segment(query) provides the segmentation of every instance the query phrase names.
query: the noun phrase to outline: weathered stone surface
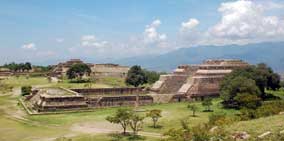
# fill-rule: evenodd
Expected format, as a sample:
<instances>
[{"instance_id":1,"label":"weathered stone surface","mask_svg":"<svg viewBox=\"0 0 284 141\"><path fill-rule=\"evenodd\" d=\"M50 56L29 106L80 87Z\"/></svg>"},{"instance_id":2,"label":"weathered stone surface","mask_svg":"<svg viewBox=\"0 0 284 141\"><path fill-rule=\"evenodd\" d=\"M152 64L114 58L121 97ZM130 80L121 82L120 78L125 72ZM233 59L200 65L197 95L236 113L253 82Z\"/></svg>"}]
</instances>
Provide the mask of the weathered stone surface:
<instances>
[{"instance_id":1,"label":"weathered stone surface","mask_svg":"<svg viewBox=\"0 0 284 141\"><path fill-rule=\"evenodd\" d=\"M196 65L182 65L177 68L172 74L166 75L162 75L159 80L155 83L151 89L151 91L155 92L159 94L178 94L185 95L189 98L196 98L208 96L219 96L219 87L220 83L226 74L230 73L235 69L249 66L249 64L240 60L207 60L202 63L204 64Z\"/></svg>"},{"instance_id":2,"label":"weathered stone surface","mask_svg":"<svg viewBox=\"0 0 284 141\"><path fill-rule=\"evenodd\" d=\"M95 64L85 63L79 59L72 59L68 61L60 63L54 67L50 74L50 76L56 77L60 77L65 76L68 70L72 65L82 63L87 64L91 69L91 76L94 77L98 78L107 77L115 77L122 78L126 77L129 69L129 67L125 66L121 66L117 64Z\"/></svg>"},{"instance_id":3,"label":"weathered stone surface","mask_svg":"<svg viewBox=\"0 0 284 141\"><path fill-rule=\"evenodd\" d=\"M153 103L153 97L144 94L145 92L140 88L108 88L86 89L72 89L72 90L61 88L42 88L33 91L31 95L27 96L26 100L30 102L35 110L39 112L47 112L61 110L69 110L87 108L96 108L109 107L130 106L135 106L138 102L138 105L148 105Z\"/></svg>"}]
</instances>

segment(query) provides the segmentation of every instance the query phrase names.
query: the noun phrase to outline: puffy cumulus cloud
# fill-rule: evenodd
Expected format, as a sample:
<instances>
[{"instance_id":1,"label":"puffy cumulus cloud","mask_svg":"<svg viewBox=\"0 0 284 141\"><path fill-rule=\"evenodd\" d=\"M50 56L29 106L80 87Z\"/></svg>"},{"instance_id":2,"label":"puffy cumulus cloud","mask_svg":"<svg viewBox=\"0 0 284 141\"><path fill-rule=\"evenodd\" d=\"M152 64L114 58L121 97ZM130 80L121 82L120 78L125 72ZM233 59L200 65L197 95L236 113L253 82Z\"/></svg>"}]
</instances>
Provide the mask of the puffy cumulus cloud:
<instances>
[{"instance_id":1,"label":"puffy cumulus cloud","mask_svg":"<svg viewBox=\"0 0 284 141\"><path fill-rule=\"evenodd\" d=\"M81 46L86 47L94 47L99 48L108 46L108 42L106 41L101 41L97 39L94 35L85 35L81 37Z\"/></svg>"},{"instance_id":2,"label":"puffy cumulus cloud","mask_svg":"<svg viewBox=\"0 0 284 141\"><path fill-rule=\"evenodd\" d=\"M181 26L180 30L183 31L187 31L192 29L196 27L199 23L200 22L196 19L192 18L190 19L186 22L182 22L181 25Z\"/></svg>"},{"instance_id":3,"label":"puffy cumulus cloud","mask_svg":"<svg viewBox=\"0 0 284 141\"><path fill-rule=\"evenodd\" d=\"M241 0L237 0L239 1L222 3L218 10L222 15L221 21L211 28L208 33L214 37L235 40L240 40L242 39L252 41L262 41L279 40L284 39L284 19L280 19L279 17L275 16L267 16L266 11L275 7L279 8L276 3L274 3L268 7L262 3L257 3L257 1Z\"/></svg>"},{"instance_id":4,"label":"puffy cumulus cloud","mask_svg":"<svg viewBox=\"0 0 284 141\"><path fill-rule=\"evenodd\" d=\"M22 47L20 48L27 50L37 50L35 43L29 43L22 45Z\"/></svg>"},{"instance_id":5,"label":"puffy cumulus cloud","mask_svg":"<svg viewBox=\"0 0 284 141\"><path fill-rule=\"evenodd\" d=\"M158 19L156 20L155 20L149 25L147 25L145 30L144 31L144 42L147 43L157 43L163 41L165 41L167 39L167 35L166 34L162 34L158 33L157 28L161 25L161 21Z\"/></svg>"}]
</instances>

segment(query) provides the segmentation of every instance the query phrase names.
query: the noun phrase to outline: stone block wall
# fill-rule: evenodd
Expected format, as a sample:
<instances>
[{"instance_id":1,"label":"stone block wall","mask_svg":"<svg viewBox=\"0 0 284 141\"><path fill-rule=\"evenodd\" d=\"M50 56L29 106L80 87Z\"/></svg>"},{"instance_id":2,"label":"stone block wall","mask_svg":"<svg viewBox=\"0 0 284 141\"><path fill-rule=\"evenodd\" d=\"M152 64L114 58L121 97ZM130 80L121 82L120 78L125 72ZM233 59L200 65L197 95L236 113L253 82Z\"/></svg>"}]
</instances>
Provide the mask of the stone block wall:
<instances>
[{"instance_id":1,"label":"stone block wall","mask_svg":"<svg viewBox=\"0 0 284 141\"><path fill-rule=\"evenodd\" d=\"M92 95L116 95L133 94L137 94L146 93L140 88L92 88L90 89L71 89L71 90L81 94L85 96Z\"/></svg>"},{"instance_id":2,"label":"stone block wall","mask_svg":"<svg viewBox=\"0 0 284 141\"><path fill-rule=\"evenodd\" d=\"M48 97L40 96L40 99L35 103L34 108L39 112L55 111L60 110L67 110L74 109L87 108L88 106L86 102L84 97L82 96L77 96L59 97L61 96L55 97Z\"/></svg>"},{"instance_id":3,"label":"stone block wall","mask_svg":"<svg viewBox=\"0 0 284 141\"><path fill-rule=\"evenodd\" d=\"M96 105L94 105L92 106L99 107L112 107L129 106L135 106L136 104L136 96L121 96L117 97L103 97L97 101ZM153 103L153 98L151 96L147 96L145 95L143 96L139 96L139 98L138 102L140 106L144 105L148 105Z\"/></svg>"}]
</instances>

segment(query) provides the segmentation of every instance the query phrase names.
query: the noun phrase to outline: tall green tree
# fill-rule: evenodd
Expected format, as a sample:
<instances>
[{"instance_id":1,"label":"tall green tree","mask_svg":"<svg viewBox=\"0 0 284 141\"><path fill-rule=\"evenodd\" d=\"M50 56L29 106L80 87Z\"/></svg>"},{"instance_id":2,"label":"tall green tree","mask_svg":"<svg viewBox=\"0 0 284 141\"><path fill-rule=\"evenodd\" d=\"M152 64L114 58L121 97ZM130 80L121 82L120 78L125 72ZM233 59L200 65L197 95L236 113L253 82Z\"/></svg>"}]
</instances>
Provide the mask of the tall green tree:
<instances>
[{"instance_id":1,"label":"tall green tree","mask_svg":"<svg viewBox=\"0 0 284 141\"><path fill-rule=\"evenodd\" d=\"M147 78L144 72L141 68L140 66L133 66L133 68L132 66L128 72L127 77L125 81L127 85L131 85L135 87L137 87L146 83L147 83Z\"/></svg>"},{"instance_id":2,"label":"tall green tree","mask_svg":"<svg viewBox=\"0 0 284 141\"><path fill-rule=\"evenodd\" d=\"M153 123L153 127L156 128L157 127L157 123L160 117L161 118L162 117L161 112L163 111L156 109L152 109L154 110L150 110L146 115L148 117L152 118Z\"/></svg>"},{"instance_id":3,"label":"tall green tree","mask_svg":"<svg viewBox=\"0 0 284 141\"><path fill-rule=\"evenodd\" d=\"M90 75L91 71L90 67L86 64L81 64L82 63L78 64L75 64L70 67L67 72L67 75L68 79L83 79L81 78L85 75Z\"/></svg>"},{"instance_id":4,"label":"tall green tree","mask_svg":"<svg viewBox=\"0 0 284 141\"><path fill-rule=\"evenodd\" d=\"M275 90L279 88L280 88L280 76L276 73L274 73L272 69L265 64L263 63L261 63L255 66L252 66L235 70L230 74L225 77L223 82L226 83L227 80L233 79L236 77L240 76L248 78L254 80L256 85L259 89L261 93L261 97L264 98L265 98L266 94L265 93L265 89L271 89Z\"/></svg>"},{"instance_id":5,"label":"tall green tree","mask_svg":"<svg viewBox=\"0 0 284 141\"><path fill-rule=\"evenodd\" d=\"M125 109L118 109L115 114L114 116L109 116L105 119L108 121L112 123L119 124L120 124L123 129L123 133L124 135L126 134L126 130L131 118L132 114L133 114L131 109L127 109L123 108Z\"/></svg>"},{"instance_id":6,"label":"tall green tree","mask_svg":"<svg viewBox=\"0 0 284 141\"><path fill-rule=\"evenodd\" d=\"M254 80L245 77L240 76L230 79L225 79L225 81L223 81L220 87L220 95L223 100L222 104L227 108L240 108L242 104L241 104L242 99L238 99L241 98L245 98L245 97L241 95L248 95L246 94L257 96L255 97L260 97L261 95L261 93Z\"/></svg>"},{"instance_id":7,"label":"tall green tree","mask_svg":"<svg viewBox=\"0 0 284 141\"><path fill-rule=\"evenodd\" d=\"M150 71L145 69L143 70L147 78L147 82L150 84L152 84L159 80L159 78L161 74L166 74L164 73L157 72L155 71Z\"/></svg>"}]
</instances>

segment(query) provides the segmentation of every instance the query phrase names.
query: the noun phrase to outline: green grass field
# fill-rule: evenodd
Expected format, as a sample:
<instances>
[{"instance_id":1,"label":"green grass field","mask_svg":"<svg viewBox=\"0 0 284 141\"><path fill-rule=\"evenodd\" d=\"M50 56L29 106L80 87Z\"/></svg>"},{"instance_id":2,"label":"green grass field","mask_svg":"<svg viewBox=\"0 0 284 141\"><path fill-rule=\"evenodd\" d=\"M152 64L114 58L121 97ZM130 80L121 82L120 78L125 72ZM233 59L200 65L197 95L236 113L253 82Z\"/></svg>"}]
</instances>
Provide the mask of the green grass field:
<instances>
[{"instance_id":1,"label":"green grass field","mask_svg":"<svg viewBox=\"0 0 284 141\"><path fill-rule=\"evenodd\" d=\"M11 95L6 95L0 96L0 141L22 140L26 141L39 140L60 140L64 141L70 139L77 141L109 141L115 139L109 135L109 133L120 131L120 127L109 123L105 120L106 117L115 113L118 108L97 109L92 112L71 113L47 115L37 115L31 116L26 114L22 108L18 103L18 95ZM139 107L145 111L153 109L158 109L162 110L162 117L157 124L162 126L160 128L152 129L152 121L148 118L145 119L142 133L145 134L145 140L154 141L161 140L157 137L146 134L153 134L157 135L162 134L172 128L180 128L180 119L188 118L190 122L190 126L194 126L198 124L207 122L210 112L202 112L204 109L200 102L195 102L198 107L197 117L192 117L191 112L187 107L188 103L180 103L158 104ZM267 131L271 131L276 132L280 130L284 130L284 115L277 115L274 116L247 121L236 122L231 125L226 126L226 130L230 132L239 131L246 131L250 134L257 135ZM17 87L25 85L42 86L51 86L45 79L40 77L27 79L23 77L24 78L13 78L5 81L6 84L13 85ZM239 111L233 110L224 110L220 104L221 99L214 99L212 109L215 112L225 112L229 116L233 116ZM80 87L75 84L69 84L66 82L56 84L51 84L55 86L74 87ZM111 84L117 83L121 83L121 81L116 82L110 82L107 84L97 83L93 84L94 86L101 86L112 87ZM284 96L284 92L277 92L269 91L279 96ZM124 141L128 140L126 136L120 140ZM145 112L141 112L141 114L145 114Z\"/></svg>"},{"instance_id":2,"label":"green grass field","mask_svg":"<svg viewBox=\"0 0 284 141\"><path fill-rule=\"evenodd\" d=\"M5 84L15 87L28 86L32 86L51 87L55 87L74 88L84 88L88 87L95 88L107 88L116 86L117 87L122 87L127 86L124 84L124 80L120 78L104 78L100 79L96 82L84 83L69 83L68 80L63 80L63 82L59 83L49 83L46 77L31 77L27 78L24 76L20 76L22 77L10 77L10 78L6 80L2 80L2 83Z\"/></svg>"}]
</instances>

